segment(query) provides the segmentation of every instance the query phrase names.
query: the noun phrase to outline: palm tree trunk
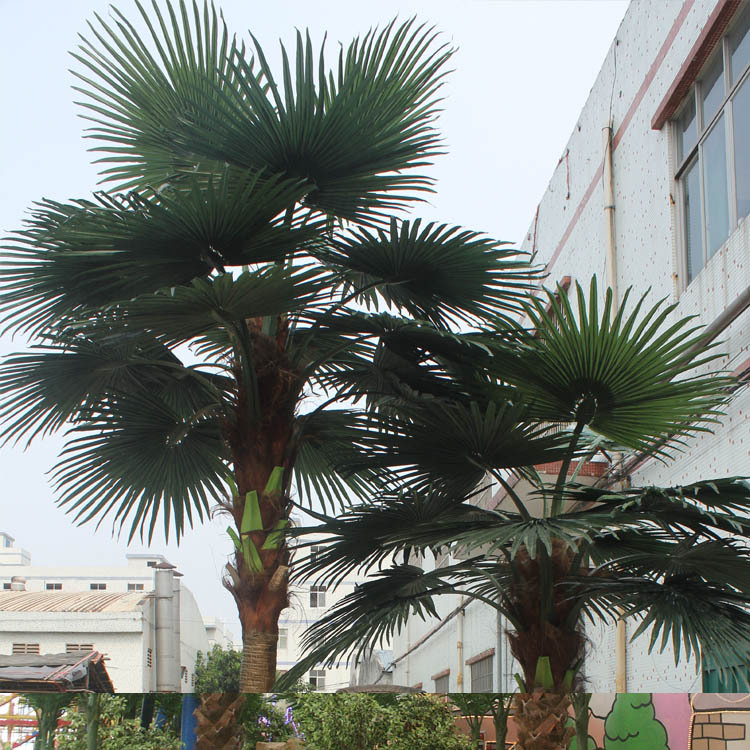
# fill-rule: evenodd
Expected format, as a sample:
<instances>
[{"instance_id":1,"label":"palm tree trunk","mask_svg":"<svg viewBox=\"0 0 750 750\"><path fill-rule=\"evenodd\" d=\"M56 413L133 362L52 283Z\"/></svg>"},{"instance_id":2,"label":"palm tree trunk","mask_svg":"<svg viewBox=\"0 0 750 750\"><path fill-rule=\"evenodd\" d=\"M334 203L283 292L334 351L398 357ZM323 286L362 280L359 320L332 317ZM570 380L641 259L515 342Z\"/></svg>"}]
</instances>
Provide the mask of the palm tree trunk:
<instances>
[{"instance_id":1,"label":"palm tree trunk","mask_svg":"<svg viewBox=\"0 0 750 750\"><path fill-rule=\"evenodd\" d=\"M197 721L196 730L196 750L241 750L243 743L243 731L238 715L245 700L245 695L233 693L207 693L200 696L202 704L194 711Z\"/></svg>"},{"instance_id":2,"label":"palm tree trunk","mask_svg":"<svg viewBox=\"0 0 750 750\"><path fill-rule=\"evenodd\" d=\"M243 631L243 650L240 677L240 688L242 692L257 693L265 693L271 691L275 680L278 633L269 633L256 630Z\"/></svg>"},{"instance_id":3,"label":"palm tree trunk","mask_svg":"<svg viewBox=\"0 0 750 750\"><path fill-rule=\"evenodd\" d=\"M554 693L539 691L528 693L519 693L514 698L514 718L517 729L517 750L567 750L570 741L575 734L575 728L565 726L569 718L570 700L567 693Z\"/></svg>"}]
</instances>

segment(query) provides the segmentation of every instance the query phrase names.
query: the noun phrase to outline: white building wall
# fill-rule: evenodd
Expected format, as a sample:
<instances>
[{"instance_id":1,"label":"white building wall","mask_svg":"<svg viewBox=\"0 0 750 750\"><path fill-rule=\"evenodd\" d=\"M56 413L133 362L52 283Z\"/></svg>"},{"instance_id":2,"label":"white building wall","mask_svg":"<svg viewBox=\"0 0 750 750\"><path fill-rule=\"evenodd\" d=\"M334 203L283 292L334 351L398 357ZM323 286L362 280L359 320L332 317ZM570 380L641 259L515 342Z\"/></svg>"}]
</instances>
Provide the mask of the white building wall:
<instances>
[{"instance_id":1,"label":"white building wall","mask_svg":"<svg viewBox=\"0 0 750 750\"><path fill-rule=\"evenodd\" d=\"M680 302L675 315L696 315L698 324L710 324L750 283L750 216L741 222L721 249L687 288L679 276L676 195L668 124L658 131L650 126L653 117L717 5L717 0L633 0L626 14L521 245L549 268L548 287L567 276L587 287L592 274L597 274L601 293L607 280L604 196L601 174L604 155L602 129L612 121L615 140L613 154L617 280L620 296L632 285L631 303L649 288L651 305L661 298ZM679 484L713 476L750 475L750 389L745 389L729 406L726 417L714 433L697 438L668 465L649 460L631 475L634 484ZM627 655L628 691L685 692L700 689L701 681L695 662L675 665L672 650L646 655L649 638L647 634L629 645ZM589 691L604 692L613 689L615 670L615 644L613 627L587 627L588 648L584 670ZM429 676L444 669L445 653L455 654L456 624L452 621L410 658L409 685L422 681L426 689L434 689ZM709 367L733 370L747 360L750 343L750 315L747 310L719 336L727 356ZM493 618L473 614L473 604L465 617L464 654L485 650ZM402 633L394 644L394 660L404 653L408 640ZM405 677L405 665L396 663L394 683ZM410 631L424 632L431 627L410 623ZM456 689L452 662L450 690ZM477 604L477 611L490 611Z\"/></svg>"},{"instance_id":2,"label":"white building wall","mask_svg":"<svg viewBox=\"0 0 750 750\"><path fill-rule=\"evenodd\" d=\"M148 596L154 589L154 564L166 562L166 557L158 554L127 554L126 564L117 566L33 566L29 552L14 546L14 539L6 533L0 533L0 585L10 584L12 577L22 577L26 580L25 589L30 592L47 591L47 584L60 583L63 593L91 591L91 584L105 584L107 593L124 593L129 591L129 585L139 585L145 597L142 612L132 614L139 621L138 636L105 630L110 626L114 627L120 621L105 613L35 613L26 615L29 628L26 638L21 629L9 636L8 624L13 616L23 614L4 612L0 627L0 652L9 653L13 642L26 642L34 633L39 636L33 643L39 641L41 653L65 652L65 643L94 643L94 648L107 655L106 666L118 692L156 691L156 655L152 599ZM206 654L209 649L209 633L219 643L231 645L231 639L224 630L222 622L214 619L208 629L190 588L180 585L180 668L180 691L191 692L194 686L195 663L198 650ZM81 618L81 629L91 617L104 618L96 620L99 636L95 641L84 637L85 630L77 633L77 626L64 629ZM148 649L151 649L152 667L148 666ZM116 680L114 674L127 675Z\"/></svg>"},{"instance_id":3,"label":"white building wall","mask_svg":"<svg viewBox=\"0 0 750 750\"><path fill-rule=\"evenodd\" d=\"M141 610L120 613L48 612L3 612L0 633L0 653L10 653L14 642L40 643L40 653L65 653L67 644L92 643L95 650L105 654L105 666L117 693L128 692L146 692L154 689L151 684L150 676L153 670L146 667L144 643L148 642L148 632L151 622L147 603L145 612Z\"/></svg>"},{"instance_id":4,"label":"white building wall","mask_svg":"<svg viewBox=\"0 0 750 750\"><path fill-rule=\"evenodd\" d=\"M292 583L289 587L289 607L282 611L279 620L279 631L286 630L286 648L280 642L277 654L277 670L287 671L302 658L303 652L301 644L304 631L325 614L327 610L353 591L358 580L344 580L336 589L328 588L325 594L325 607L311 607L311 591L314 581L309 581L304 584ZM333 667L317 667L325 671L324 692L332 692L349 685L352 664L347 660L337 661ZM295 554L294 563L301 563L309 554L309 548L302 548Z\"/></svg>"}]
</instances>

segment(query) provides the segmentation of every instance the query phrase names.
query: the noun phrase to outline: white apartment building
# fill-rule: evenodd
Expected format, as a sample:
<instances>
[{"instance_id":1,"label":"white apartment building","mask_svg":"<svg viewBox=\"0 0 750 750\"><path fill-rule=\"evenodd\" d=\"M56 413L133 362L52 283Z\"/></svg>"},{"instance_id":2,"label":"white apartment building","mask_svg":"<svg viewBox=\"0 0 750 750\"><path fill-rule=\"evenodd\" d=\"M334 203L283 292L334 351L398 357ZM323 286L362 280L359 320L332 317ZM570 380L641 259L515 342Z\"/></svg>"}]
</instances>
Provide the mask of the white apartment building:
<instances>
[{"instance_id":1,"label":"white apartment building","mask_svg":"<svg viewBox=\"0 0 750 750\"><path fill-rule=\"evenodd\" d=\"M231 645L222 622L213 618L207 626L191 591L180 583L181 574L160 554L128 554L125 566L33 566L28 551L14 545L14 540L8 533L0 532L0 653L57 653L75 650L96 650L105 653L107 670L117 692L192 691L197 651L206 652L212 644Z\"/></svg>"},{"instance_id":2,"label":"white apartment building","mask_svg":"<svg viewBox=\"0 0 750 750\"><path fill-rule=\"evenodd\" d=\"M693 316L721 340L726 357L711 366L745 374L750 366L750 2L736 0L632 0L571 135L530 224L521 248L535 252L550 274L547 284L580 282L584 287L595 273L603 286L616 286L620 298L630 286L636 299L650 287L652 302L664 297L678 303L676 315ZM516 666L510 658L503 624L487 606L447 597L440 604L440 619L425 623L414 617L394 642L393 683L419 685L429 691L513 691ZM667 465L652 460L629 464L633 485L672 485L715 476L750 475L750 389L744 388L729 405L726 418L713 434L694 439L683 453ZM617 681L628 692L701 692L705 677L697 664L683 662L676 668L672 652L647 654L648 634L625 646L625 669L616 675L617 638L614 629L600 628L587 630L590 645L584 668L589 692L610 692ZM611 196L607 191L611 164Z\"/></svg>"},{"instance_id":3,"label":"white apartment building","mask_svg":"<svg viewBox=\"0 0 750 750\"><path fill-rule=\"evenodd\" d=\"M282 611L279 621L279 633L277 657L277 669L282 672L288 671L302 656L301 639L305 630L324 615L328 609L354 590L357 580L345 580L335 590L309 581L305 585L293 584L289 586L289 596L290 606ZM308 672L307 679L316 690L331 692L348 686L350 681L350 661L336 662L333 668L321 666ZM319 548L314 545L297 551L294 558L295 563L301 563L307 556L317 554Z\"/></svg>"}]
</instances>

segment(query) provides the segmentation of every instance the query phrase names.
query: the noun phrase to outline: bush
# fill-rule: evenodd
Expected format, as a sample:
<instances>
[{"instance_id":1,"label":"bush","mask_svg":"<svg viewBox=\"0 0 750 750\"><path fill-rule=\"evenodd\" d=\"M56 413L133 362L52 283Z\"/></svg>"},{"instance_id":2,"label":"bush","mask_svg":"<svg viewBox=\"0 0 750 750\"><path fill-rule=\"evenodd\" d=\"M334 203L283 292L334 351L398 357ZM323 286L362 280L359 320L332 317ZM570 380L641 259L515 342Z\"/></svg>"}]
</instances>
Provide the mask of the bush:
<instances>
[{"instance_id":1,"label":"bush","mask_svg":"<svg viewBox=\"0 0 750 750\"><path fill-rule=\"evenodd\" d=\"M182 744L179 738L166 730L151 728L147 730L141 729L139 719L122 719L126 704L125 697L102 695L100 707L100 722L97 741L97 750L181 750ZM81 710L68 710L65 717L72 722L67 729L59 731L56 746L58 750L86 750L86 716Z\"/></svg>"},{"instance_id":2,"label":"bush","mask_svg":"<svg viewBox=\"0 0 750 750\"><path fill-rule=\"evenodd\" d=\"M449 706L441 697L422 694L407 694L399 697L396 709L390 709L391 716L388 732L389 750L447 750L470 750L470 739L456 730L454 714Z\"/></svg>"}]
</instances>

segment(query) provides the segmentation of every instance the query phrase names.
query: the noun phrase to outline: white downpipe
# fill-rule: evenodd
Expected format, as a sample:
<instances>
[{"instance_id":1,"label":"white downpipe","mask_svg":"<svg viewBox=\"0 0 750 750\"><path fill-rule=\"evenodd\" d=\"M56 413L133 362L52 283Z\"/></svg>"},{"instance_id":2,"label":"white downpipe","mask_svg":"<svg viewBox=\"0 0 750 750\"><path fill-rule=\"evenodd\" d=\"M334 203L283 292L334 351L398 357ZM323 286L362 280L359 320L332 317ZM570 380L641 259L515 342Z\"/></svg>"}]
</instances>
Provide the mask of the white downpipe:
<instances>
[{"instance_id":1,"label":"white downpipe","mask_svg":"<svg viewBox=\"0 0 750 750\"><path fill-rule=\"evenodd\" d=\"M461 609L457 616L457 641L456 645L457 651L457 692L461 693L465 692L464 687L464 667L463 650L464 628L465 609L463 607L465 599L462 595L460 601Z\"/></svg>"},{"instance_id":2,"label":"white downpipe","mask_svg":"<svg viewBox=\"0 0 750 750\"><path fill-rule=\"evenodd\" d=\"M174 630L175 657L173 681L176 686L177 691L181 692L183 687L182 678L181 637L181 620L180 616L181 596L181 584L180 579L183 575L177 571L173 571L172 621Z\"/></svg>"},{"instance_id":3,"label":"white downpipe","mask_svg":"<svg viewBox=\"0 0 750 750\"><path fill-rule=\"evenodd\" d=\"M612 142L612 126L611 121L603 130L603 174L605 233L607 249L606 262L607 284L612 290L613 302L612 317L616 316L619 306L619 296L617 286L617 274L615 224L615 201L613 175ZM626 621L619 617L616 628L616 665L615 682L616 692L621 693L627 692L627 630ZM614 461L618 457L613 456Z\"/></svg>"},{"instance_id":4,"label":"white downpipe","mask_svg":"<svg viewBox=\"0 0 750 750\"><path fill-rule=\"evenodd\" d=\"M173 605L174 594L173 587L173 566L167 563L161 563L155 567L155 609L156 631L155 655L156 675L156 692L176 692L179 683L174 680L175 671L179 675L179 666L176 662L177 658L174 640Z\"/></svg>"},{"instance_id":5,"label":"white downpipe","mask_svg":"<svg viewBox=\"0 0 750 750\"><path fill-rule=\"evenodd\" d=\"M616 245L615 236L615 203L613 179L612 142L612 127L611 123L602 130L604 155L603 162L603 175L605 234L607 251L606 260L606 267L607 285L612 289L613 297L613 314L617 311L619 300L617 285Z\"/></svg>"}]
</instances>

